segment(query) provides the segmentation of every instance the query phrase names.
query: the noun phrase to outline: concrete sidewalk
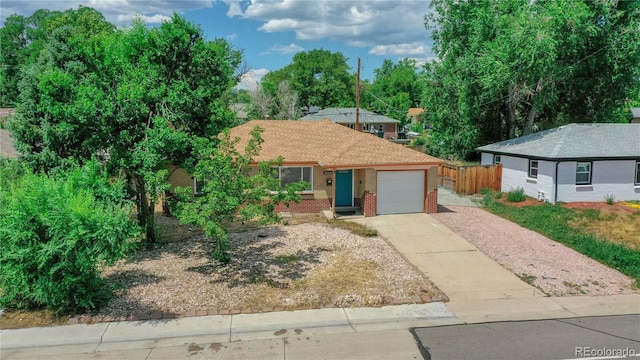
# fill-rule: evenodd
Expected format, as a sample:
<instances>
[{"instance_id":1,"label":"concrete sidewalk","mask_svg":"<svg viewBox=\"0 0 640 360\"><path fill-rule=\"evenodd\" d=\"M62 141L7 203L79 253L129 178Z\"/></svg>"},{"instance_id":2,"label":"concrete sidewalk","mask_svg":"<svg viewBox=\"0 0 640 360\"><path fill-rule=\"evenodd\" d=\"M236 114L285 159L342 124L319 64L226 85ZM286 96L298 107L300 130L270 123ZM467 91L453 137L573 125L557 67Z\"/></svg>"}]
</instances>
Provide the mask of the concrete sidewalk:
<instances>
[{"instance_id":1,"label":"concrete sidewalk","mask_svg":"<svg viewBox=\"0 0 640 360\"><path fill-rule=\"evenodd\" d=\"M349 220L374 228L412 263L428 277L453 301L525 298L541 298L545 295L536 288L524 282L512 273L488 257L474 246L426 213L409 214L387 215Z\"/></svg>"},{"instance_id":2,"label":"concrete sidewalk","mask_svg":"<svg viewBox=\"0 0 640 360\"><path fill-rule=\"evenodd\" d=\"M256 314L222 315L162 320L133 321L8 330L0 332L0 359L48 359L98 356L131 359L164 358L183 358L193 352L200 354L206 358L238 358L266 358L283 359L286 352L296 351L300 353L328 346L317 354L324 354L327 350L335 352L334 358L341 358L352 349L360 347L358 358L387 358L386 348L397 346L398 358L410 358L419 352L407 330L412 327L424 327L457 324L461 323L443 303L430 303L390 306L375 308L336 308ZM375 337L394 337L396 344L386 344ZM342 342L343 348L336 346Z\"/></svg>"},{"instance_id":3,"label":"concrete sidewalk","mask_svg":"<svg viewBox=\"0 0 640 360\"><path fill-rule=\"evenodd\" d=\"M427 327L512 320L535 320L605 315L640 314L640 294L594 297L543 297L456 301L446 304L438 303L390 306L379 308L326 309L256 314L223 315L164 320L135 321L9 330L0 331L0 359L91 359L104 358L131 359L167 359L190 358L225 359L416 359L421 357L413 338L407 329L415 327Z\"/></svg>"}]
</instances>

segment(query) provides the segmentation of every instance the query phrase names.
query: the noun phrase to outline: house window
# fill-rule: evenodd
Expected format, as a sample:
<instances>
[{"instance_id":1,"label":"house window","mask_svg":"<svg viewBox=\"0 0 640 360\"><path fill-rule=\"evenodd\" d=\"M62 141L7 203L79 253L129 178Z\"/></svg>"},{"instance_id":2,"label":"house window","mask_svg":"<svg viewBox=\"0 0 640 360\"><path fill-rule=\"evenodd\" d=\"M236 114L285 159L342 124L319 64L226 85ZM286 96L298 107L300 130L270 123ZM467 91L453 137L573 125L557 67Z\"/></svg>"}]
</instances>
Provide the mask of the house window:
<instances>
[{"instance_id":1,"label":"house window","mask_svg":"<svg viewBox=\"0 0 640 360\"><path fill-rule=\"evenodd\" d=\"M592 166L591 162L577 162L576 169L576 185L586 185L591 184L591 170Z\"/></svg>"},{"instance_id":2,"label":"house window","mask_svg":"<svg viewBox=\"0 0 640 360\"><path fill-rule=\"evenodd\" d=\"M537 178L538 176L538 161L536 160L530 160L529 163L529 167L528 176L531 178Z\"/></svg>"},{"instance_id":3,"label":"house window","mask_svg":"<svg viewBox=\"0 0 640 360\"><path fill-rule=\"evenodd\" d=\"M194 195L202 195L203 193L202 191L207 182L208 181L200 180L194 178L194 185L193 187L194 191Z\"/></svg>"},{"instance_id":4,"label":"house window","mask_svg":"<svg viewBox=\"0 0 640 360\"><path fill-rule=\"evenodd\" d=\"M290 183L302 181L306 181L309 185L305 191L313 191L312 182L312 167L280 167L279 171L279 175L281 186L284 190L285 186Z\"/></svg>"},{"instance_id":5,"label":"house window","mask_svg":"<svg viewBox=\"0 0 640 360\"><path fill-rule=\"evenodd\" d=\"M636 164L635 181L635 185L640 185L640 161L637 161Z\"/></svg>"},{"instance_id":6,"label":"house window","mask_svg":"<svg viewBox=\"0 0 640 360\"><path fill-rule=\"evenodd\" d=\"M494 155L494 164L501 164L501 155Z\"/></svg>"},{"instance_id":7,"label":"house window","mask_svg":"<svg viewBox=\"0 0 640 360\"><path fill-rule=\"evenodd\" d=\"M355 129L355 124L350 124L352 123L348 124L347 123L347 127L349 127L351 129Z\"/></svg>"}]
</instances>

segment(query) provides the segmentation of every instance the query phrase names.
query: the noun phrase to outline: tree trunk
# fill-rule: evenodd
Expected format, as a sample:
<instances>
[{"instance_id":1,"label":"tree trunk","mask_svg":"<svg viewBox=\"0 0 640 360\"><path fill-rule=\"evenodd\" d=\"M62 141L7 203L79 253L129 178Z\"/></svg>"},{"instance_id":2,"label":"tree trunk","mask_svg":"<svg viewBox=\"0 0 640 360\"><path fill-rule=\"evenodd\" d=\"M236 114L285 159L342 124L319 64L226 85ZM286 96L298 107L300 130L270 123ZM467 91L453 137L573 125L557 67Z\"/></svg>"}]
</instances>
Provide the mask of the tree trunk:
<instances>
[{"instance_id":1,"label":"tree trunk","mask_svg":"<svg viewBox=\"0 0 640 360\"><path fill-rule=\"evenodd\" d=\"M130 189L136 196L136 201L139 225L142 227L146 235L146 242L151 243L155 243L154 208L154 202L149 199L144 182L141 176L137 175L131 175L129 183Z\"/></svg>"},{"instance_id":2,"label":"tree trunk","mask_svg":"<svg viewBox=\"0 0 640 360\"><path fill-rule=\"evenodd\" d=\"M534 104L533 103L531 107L529 110L527 115L526 122L523 133L523 135L527 135L531 133L533 129L534 121L537 114Z\"/></svg>"}]
</instances>

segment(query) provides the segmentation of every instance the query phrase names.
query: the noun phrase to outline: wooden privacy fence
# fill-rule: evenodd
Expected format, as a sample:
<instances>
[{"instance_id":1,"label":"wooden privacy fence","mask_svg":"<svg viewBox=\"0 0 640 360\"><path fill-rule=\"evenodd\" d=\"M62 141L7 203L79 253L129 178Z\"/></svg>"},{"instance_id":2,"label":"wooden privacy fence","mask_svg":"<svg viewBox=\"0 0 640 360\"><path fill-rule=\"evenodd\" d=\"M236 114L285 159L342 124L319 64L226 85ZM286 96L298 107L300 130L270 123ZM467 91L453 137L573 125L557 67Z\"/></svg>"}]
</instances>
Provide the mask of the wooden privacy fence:
<instances>
[{"instance_id":1,"label":"wooden privacy fence","mask_svg":"<svg viewBox=\"0 0 640 360\"><path fill-rule=\"evenodd\" d=\"M443 187L454 191L461 194L473 194L478 193L485 188L498 191L501 189L502 168L502 164L493 165L461 166L450 164L444 164L439 166L438 172L439 178L439 185Z\"/></svg>"}]
</instances>

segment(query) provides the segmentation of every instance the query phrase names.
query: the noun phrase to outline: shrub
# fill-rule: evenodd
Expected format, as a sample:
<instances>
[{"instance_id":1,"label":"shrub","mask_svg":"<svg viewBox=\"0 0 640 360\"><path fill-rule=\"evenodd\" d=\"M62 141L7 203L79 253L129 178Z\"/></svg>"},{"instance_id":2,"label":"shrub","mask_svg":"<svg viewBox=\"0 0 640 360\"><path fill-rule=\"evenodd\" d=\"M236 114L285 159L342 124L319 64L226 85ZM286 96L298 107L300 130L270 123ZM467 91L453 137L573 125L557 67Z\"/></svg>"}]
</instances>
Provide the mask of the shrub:
<instances>
[{"instance_id":1,"label":"shrub","mask_svg":"<svg viewBox=\"0 0 640 360\"><path fill-rule=\"evenodd\" d=\"M0 275L0 305L18 309L45 308L61 313L98 308L106 302L110 294L99 274L98 266L103 263L110 264L123 257L134 244L133 239L139 235L139 230L130 217L132 209L130 204L112 201L123 188L122 183L106 183L106 176L94 165L54 177L27 172L7 186L0 189Z\"/></svg>"},{"instance_id":2,"label":"shrub","mask_svg":"<svg viewBox=\"0 0 640 360\"><path fill-rule=\"evenodd\" d=\"M521 202L527 199L523 188L517 188L517 189L509 191L507 194L507 201L510 202Z\"/></svg>"},{"instance_id":3,"label":"shrub","mask_svg":"<svg viewBox=\"0 0 640 360\"><path fill-rule=\"evenodd\" d=\"M613 204L615 200L615 196L612 194L608 194L605 196L605 200L608 205L613 205Z\"/></svg>"}]
</instances>

